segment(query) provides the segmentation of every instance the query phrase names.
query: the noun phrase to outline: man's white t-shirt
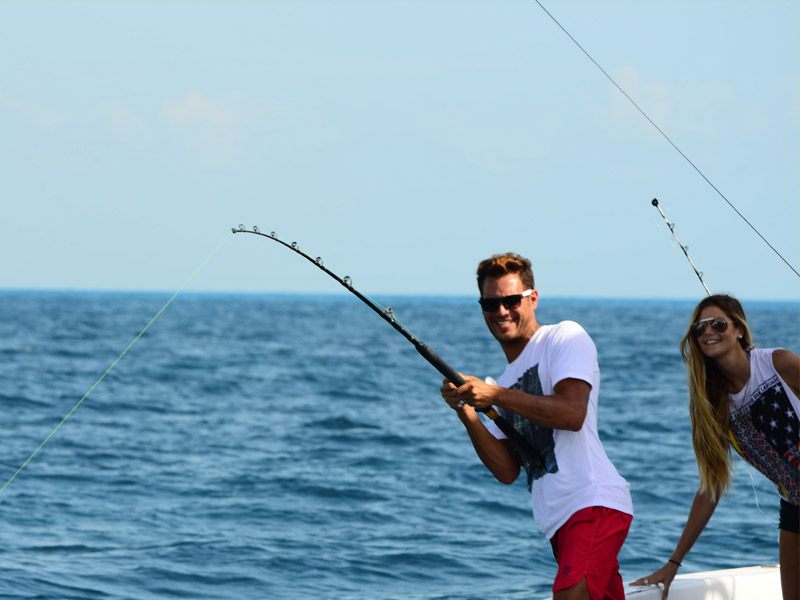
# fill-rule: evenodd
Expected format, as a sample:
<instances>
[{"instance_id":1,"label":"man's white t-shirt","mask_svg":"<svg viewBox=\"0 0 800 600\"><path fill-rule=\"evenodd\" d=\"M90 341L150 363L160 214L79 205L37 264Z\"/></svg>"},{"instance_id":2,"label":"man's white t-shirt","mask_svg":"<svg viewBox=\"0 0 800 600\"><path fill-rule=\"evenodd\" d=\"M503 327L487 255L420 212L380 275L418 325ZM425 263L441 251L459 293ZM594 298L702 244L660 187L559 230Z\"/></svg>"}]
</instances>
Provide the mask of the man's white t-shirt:
<instances>
[{"instance_id":1,"label":"man's white t-shirt","mask_svg":"<svg viewBox=\"0 0 800 600\"><path fill-rule=\"evenodd\" d=\"M597 416L600 378L595 345L585 330L576 322L564 321L558 324L541 326L518 357L511 363L497 380L498 385L536 395L553 395L556 383L568 378L579 379L592 385L583 427L577 432L543 427L499 407L495 407L527 439L533 442L539 456L535 465L525 464L531 495L534 518L539 528L549 539L578 510L592 506L603 506L634 515L628 483L619 474L606 455L597 433ZM492 421L485 423L496 439L507 438Z\"/></svg>"}]
</instances>

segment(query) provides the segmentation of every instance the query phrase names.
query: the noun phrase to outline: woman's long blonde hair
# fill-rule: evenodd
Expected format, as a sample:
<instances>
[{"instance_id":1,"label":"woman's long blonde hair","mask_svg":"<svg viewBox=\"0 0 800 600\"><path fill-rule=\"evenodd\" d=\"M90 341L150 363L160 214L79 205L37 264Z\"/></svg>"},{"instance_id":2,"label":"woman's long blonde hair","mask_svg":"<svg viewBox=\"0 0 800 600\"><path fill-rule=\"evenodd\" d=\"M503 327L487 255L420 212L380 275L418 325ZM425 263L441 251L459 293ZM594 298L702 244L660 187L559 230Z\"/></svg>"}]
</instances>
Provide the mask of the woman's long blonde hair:
<instances>
[{"instance_id":1,"label":"woman's long blonde hair","mask_svg":"<svg viewBox=\"0 0 800 600\"><path fill-rule=\"evenodd\" d=\"M716 499L729 488L731 477L729 430L729 395L726 379L713 360L706 358L699 348L697 338L692 334L691 327L705 308L715 306L726 314L734 327L739 327L743 333L738 342L746 352L751 346L751 338L744 311L740 302L731 296L719 294L706 297L694 309L686 333L680 343L681 354L688 370L690 397L689 404L692 427L692 440L700 478L700 492Z\"/></svg>"}]
</instances>

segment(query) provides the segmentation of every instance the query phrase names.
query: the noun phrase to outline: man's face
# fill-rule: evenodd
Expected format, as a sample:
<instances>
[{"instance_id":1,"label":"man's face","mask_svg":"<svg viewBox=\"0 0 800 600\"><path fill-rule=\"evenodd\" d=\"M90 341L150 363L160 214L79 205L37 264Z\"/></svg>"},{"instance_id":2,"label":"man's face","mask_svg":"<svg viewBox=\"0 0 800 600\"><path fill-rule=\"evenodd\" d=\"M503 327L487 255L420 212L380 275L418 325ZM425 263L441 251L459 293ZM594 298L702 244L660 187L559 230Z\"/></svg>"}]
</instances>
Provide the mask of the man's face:
<instances>
[{"instance_id":1,"label":"man's face","mask_svg":"<svg viewBox=\"0 0 800 600\"><path fill-rule=\"evenodd\" d=\"M525 343L530 339L538 327L535 317L535 311L538 301L538 292L534 289L530 296L522 298L518 306L509 308L500 303L496 310L489 312L483 311L484 319L491 333L501 345ZM483 282L482 298L501 298L521 294L526 290L519 276L515 274L508 274L498 278L487 277Z\"/></svg>"}]
</instances>

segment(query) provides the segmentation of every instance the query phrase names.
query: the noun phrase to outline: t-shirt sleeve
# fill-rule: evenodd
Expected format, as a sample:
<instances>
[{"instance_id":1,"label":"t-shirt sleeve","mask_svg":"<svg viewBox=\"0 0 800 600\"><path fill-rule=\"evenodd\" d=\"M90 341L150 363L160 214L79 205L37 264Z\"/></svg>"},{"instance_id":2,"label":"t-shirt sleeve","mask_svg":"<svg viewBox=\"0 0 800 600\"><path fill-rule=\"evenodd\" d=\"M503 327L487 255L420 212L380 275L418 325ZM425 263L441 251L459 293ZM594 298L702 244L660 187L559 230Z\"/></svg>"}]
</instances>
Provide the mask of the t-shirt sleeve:
<instances>
[{"instance_id":1,"label":"t-shirt sleeve","mask_svg":"<svg viewBox=\"0 0 800 600\"><path fill-rule=\"evenodd\" d=\"M498 440L507 439L506 435L491 419L485 418L484 421L486 427L489 432Z\"/></svg>"},{"instance_id":2,"label":"t-shirt sleeve","mask_svg":"<svg viewBox=\"0 0 800 600\"><path fill-rule=\"evenodd\" d=\"M559 382L568 378L578 379L593 385L594 375L597 370L597 352L594 342L585 330L577 323L573 321L565 321L560 323L557 331L553 337L549 355L550 359L550 368L552 385L555 386Z\"/></svg>"}]
</instances>

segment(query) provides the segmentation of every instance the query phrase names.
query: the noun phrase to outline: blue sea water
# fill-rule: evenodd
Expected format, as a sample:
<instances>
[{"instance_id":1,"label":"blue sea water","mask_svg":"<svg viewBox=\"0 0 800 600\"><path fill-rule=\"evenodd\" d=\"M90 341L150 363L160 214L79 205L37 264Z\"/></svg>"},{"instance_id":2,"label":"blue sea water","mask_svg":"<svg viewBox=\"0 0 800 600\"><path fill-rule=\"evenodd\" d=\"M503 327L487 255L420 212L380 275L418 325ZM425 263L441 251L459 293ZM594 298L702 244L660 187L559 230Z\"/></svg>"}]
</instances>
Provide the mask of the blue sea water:
<instances>
[{"instance_id":1,"label":"blue sea water","mask_svg":"<svg viewBox=\"0 0 800 600\"><path fill-rule=\"evenodd\" d=\"M462 599L547 597L556 566L548 543L533 525L525 483L502 486L480 465L457 418L438 397L439 376L405 340L351 296L180 296L106 377L0 497L0 598L213 598ZM681 530L697 481L690 440L685 377L677 346L693 302L572 300L544 298L538 314L541 323L570 318L582 323L598 345L601 370L600 433L608 454L632 487L636 517L620 558L624 578L629 581L657 567L669 554ZM159 294L0 293L0 484L6 482L168 299ZM684 572L777 562L777 497L768 481L736 459L734 485L684 564ZM497 375L504 366L503 355L486 330L474 299L398 298L390 299L402 322L456 368L473 375ZM787 303L750 303L747 307L757 345L800 349L800 305Z\"/></svg>"}]
</instances>

